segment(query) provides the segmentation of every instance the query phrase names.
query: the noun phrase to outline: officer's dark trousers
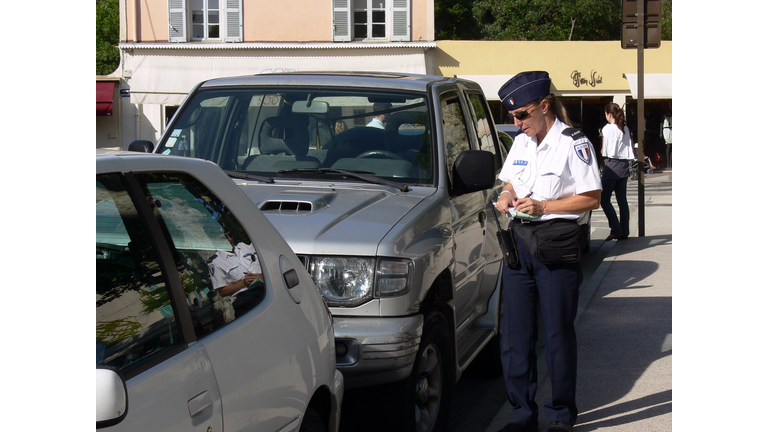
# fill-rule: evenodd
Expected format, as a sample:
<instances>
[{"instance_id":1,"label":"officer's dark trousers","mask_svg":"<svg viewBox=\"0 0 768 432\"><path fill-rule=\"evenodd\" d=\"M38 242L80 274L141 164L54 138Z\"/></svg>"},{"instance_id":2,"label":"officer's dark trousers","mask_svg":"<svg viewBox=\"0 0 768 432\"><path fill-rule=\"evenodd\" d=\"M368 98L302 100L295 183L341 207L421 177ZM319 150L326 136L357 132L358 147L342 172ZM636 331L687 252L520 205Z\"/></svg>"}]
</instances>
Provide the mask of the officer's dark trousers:
<instances>
[{"instance_id":1,"label":"officer's dark trousers","mask_svg":"<svg viewBox=\"0 0 768 432\"><path fill-rule=\"evenodd\" d=\"M581 263L547 266L539 263L527 250L521 242L516 239L521 268L514 270L503 266L503 292L504 324L501 355L508 398L513 408L510 423L524 425L538 419L538 407L534 399L537 389L536 343L538 336L536 301L538 296L541 309L547 365L552 387L552 399L543 406L548 421L560 421L575 424L577 413L575 400L576 378L576 338L574 324L578 301L578 290L583 278Z\"/></svg>"}]
</instances>

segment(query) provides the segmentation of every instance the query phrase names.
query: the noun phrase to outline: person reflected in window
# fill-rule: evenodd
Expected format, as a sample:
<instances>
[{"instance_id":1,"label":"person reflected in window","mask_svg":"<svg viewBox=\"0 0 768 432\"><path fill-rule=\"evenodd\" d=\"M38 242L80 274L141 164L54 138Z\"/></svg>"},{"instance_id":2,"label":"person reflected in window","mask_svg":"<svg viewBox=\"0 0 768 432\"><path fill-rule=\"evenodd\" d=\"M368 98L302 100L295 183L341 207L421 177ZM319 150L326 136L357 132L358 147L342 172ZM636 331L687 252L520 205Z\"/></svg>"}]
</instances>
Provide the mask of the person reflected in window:
<instances>
[{"instance_id":1,"label":"person reflected in window","mask_svg":"<svg viewBox=\"0 0 768 432\"><path fill-rule=\"evenodd\" d=\"M218 250L208 265L213 287L221 296L230 296L234 298L234 305L236 312L246 300L244 293L252 286L263 280L263 275L258 257L252 244L233 238L232 233L228 231L224 233L232 247L231 251Z\"/></svg>"},{"instance_id":2,"label":"person reflected in window","mask_svg":"<svg viewBox=\"0 0 768 432\"><path fill-rule=\"evenodd\" d=\"M373 118L366 126L381 129L385 129L385 125L391 115L390 113L380 113ZM373 112L379 112L390 109L393 106L389 103L385 102L380 102L378 103L374 103L373 108Z\"/></svg>"}]
</instances>

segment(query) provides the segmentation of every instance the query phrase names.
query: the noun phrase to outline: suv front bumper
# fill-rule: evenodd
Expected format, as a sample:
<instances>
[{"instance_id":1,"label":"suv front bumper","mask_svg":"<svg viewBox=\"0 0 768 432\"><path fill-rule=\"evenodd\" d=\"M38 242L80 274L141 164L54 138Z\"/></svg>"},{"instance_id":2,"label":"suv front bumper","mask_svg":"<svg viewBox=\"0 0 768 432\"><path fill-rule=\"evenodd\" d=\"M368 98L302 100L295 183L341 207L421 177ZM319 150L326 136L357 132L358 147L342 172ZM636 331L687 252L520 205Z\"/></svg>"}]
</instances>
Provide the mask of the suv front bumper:
<instances>
[{"instance_id":1,"label":"suv front bumper","mask_svg":"<svg viewBox=\"0 0 768 432\"><path fill-rule=\"evenodd\" d=\"M409 376L418 350L423 328L423 314L404 317L346 317L334 316L334 328L337 358L337 369L344 374L344 387L348 389L398 381Z\"/></svg>"}]
</instances>

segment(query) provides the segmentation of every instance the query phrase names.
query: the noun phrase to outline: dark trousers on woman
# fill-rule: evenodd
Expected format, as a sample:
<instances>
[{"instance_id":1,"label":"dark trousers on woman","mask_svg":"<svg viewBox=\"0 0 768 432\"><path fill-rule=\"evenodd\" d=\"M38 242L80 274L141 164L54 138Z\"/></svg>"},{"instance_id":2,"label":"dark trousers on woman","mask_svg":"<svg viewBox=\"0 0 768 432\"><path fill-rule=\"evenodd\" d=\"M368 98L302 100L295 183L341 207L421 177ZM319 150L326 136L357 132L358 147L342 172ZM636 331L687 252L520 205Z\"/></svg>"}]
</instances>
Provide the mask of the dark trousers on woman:
<instances>
[{"instance_id":1,"label":"dark trousers on woman","mask_svg":"<svg viewBox=\"0 0 768 432\"><path fill-rule=\"evenodd\" d=\"M536 260L519 240L515 237L520 263L519 269L503 268L503 295L504 323L501 354L505 383L509 400L513 408L510 423L522 425L531 424L537 421L539 409L535 401L538 382L536 347L538 332L536 303L540 303L547 365L552 388L552 399L543 406L548 421L561 421L574 425L578 414L575 400L576 382L576 337L574 323L578 302L578 290L583 278L581 264L543 265Z\"/></svg>"},{"instance_id":2,"label":"dark trousers on woman","mask_svg":"<svg viewBox=\"0 0 768 432\"><path fill-rule=\"evenodd\" d=\"M630 230L629 225L630 214L627 198L627 185L629 174L629 161L623 160L607 159L603 170L602 181L601 206L606 216L612 234L620 235L625 237L629 235ZM616 200L619 207L619 213L618 218L614 208L611 202L611 197L614 192L616 195Z\"/></svg>"}]
</instances>

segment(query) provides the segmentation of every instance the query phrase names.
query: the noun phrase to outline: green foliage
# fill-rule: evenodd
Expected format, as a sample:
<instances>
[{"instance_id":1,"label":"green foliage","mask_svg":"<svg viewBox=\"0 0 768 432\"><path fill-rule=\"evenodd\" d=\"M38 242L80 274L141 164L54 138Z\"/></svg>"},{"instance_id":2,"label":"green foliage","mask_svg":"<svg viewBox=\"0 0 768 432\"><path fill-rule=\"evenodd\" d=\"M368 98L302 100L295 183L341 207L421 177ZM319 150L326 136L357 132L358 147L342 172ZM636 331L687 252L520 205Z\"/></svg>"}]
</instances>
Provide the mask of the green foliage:
<instances>
[{"instance_id":1,"label":"green foliage","mask_svg":"<svg viewBox=\"0 0 768 432\"><path fill-rule=\"evenodd\" d=\"M111 73L119 66L120 58L119 51L117 47L119 40L119 5L118 0L96 0L96 75L106 75Z\"/></svg>"},{"instance_id":2,"label":"green foliage","mask_svg":"<svg viewBox=\"0 0 768 432\"><path fill-rule=\"evenodd\" d=\"M437 40L470 40L474 39L493 40L547 41L571 40L576 41L619 40L621 36L621 14L622 0L435 0L435 35ZM672 15L672 0L662 0L662 39L671 41Z\"/></svg>"},{"instance_id":3,"label":"green foliage","mask_svg":"<svg viewBox=\"0 0 768 432\"><path fill-rule=\"evenodd\" d=\"M662 0L662 15L660 20L661 30L661 40L672 40L672 0Z\"/></svg>"},{"instance_id":4,"label":"green foliage","mask_svg":"<svg viewBox=\"0 0 768 432\"><path fill-rule=\"evenodd\" d=\"M435 7L434 11L435 19L435 38L438 40L472 40L481 38L480 28L472 13L474 0L435 0Z\"/></svg>"},{"instance_id":5,"label":"green foliage","mask_svg":"<svg viewBox=\"0 0 768 432\"><path fill-rule=\"evenodd\" d=\"M484 40L620 40L621 22L621 0L477 0L473 9L474 16L479 20Z\"/></svg>"}]
</instances>

